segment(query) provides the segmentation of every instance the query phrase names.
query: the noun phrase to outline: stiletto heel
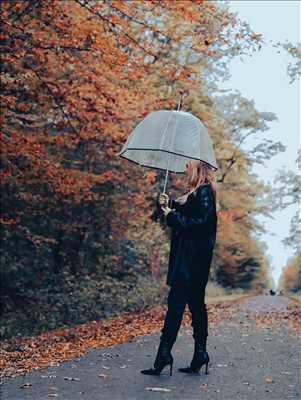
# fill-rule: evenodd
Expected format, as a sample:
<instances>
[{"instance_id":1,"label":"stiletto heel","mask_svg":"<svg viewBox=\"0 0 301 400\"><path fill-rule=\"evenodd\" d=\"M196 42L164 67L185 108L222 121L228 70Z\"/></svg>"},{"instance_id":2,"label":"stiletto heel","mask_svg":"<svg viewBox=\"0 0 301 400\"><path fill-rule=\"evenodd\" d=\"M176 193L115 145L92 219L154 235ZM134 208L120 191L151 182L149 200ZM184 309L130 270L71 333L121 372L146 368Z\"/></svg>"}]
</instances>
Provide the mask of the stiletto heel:
<instances>
[{"instance_id":1,"label":"stiletto heel","mask_svg":"<svg viewBox=\"0 0 301 400\"><path fill-rule=\"evenodd\" d=\"M205 374L209 374L208 369L208 363L207 361L206 366Z\"/></svg>"},{"instance_id":2,"label":"stiletto heel","mask_svg":"<svg viewBox=\"0 0 301 400\"><path fill-rule=\"evenodd\" d=\"M170 376L172 376L172 372L173 360L170 364Z\"/></svg>"}]
</instances>

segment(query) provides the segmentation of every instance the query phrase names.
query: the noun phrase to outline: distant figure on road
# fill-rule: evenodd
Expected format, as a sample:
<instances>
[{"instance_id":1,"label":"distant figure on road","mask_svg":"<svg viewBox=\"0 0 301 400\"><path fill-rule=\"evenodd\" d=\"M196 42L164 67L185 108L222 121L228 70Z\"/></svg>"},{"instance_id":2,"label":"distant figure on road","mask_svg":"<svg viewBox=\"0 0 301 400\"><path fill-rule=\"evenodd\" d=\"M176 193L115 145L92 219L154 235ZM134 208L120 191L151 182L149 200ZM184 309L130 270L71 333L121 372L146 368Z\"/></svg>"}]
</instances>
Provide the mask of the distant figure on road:
<instances>
[{"instance_id":1,"label":"distant figure on road","mask_svg":"<svg viewBox=\"0 0 301 400\"><path fill-rule=\"evenodd\" d=\"M180 328L187 302L191 313L194 342L194 355L189 367L179 368L179 371L188 373L199 372L202 365L206 364L206 373L208 373L209 356L206 350L206 342L208 334L208 316L205 301L205 290L208 280L213 251L216 241L217 217L216 206L217 202L216 185L216 180L213 168L205 162L198 160L190 160L186 165L186 172L188 176L187 190L184 195L175 200L171 199L165 194L160 194L156 206L163 211L166 224L172 229L168 271L166 283L171 287L168 297L168 308L165 318L164 326L161 331L160 343L154 365L154 369L141 370L142 374L159 375L165 366L170 365L170 375L172 375L173 358L171 354L171 350Z\"/></svg>"}]
</instances>

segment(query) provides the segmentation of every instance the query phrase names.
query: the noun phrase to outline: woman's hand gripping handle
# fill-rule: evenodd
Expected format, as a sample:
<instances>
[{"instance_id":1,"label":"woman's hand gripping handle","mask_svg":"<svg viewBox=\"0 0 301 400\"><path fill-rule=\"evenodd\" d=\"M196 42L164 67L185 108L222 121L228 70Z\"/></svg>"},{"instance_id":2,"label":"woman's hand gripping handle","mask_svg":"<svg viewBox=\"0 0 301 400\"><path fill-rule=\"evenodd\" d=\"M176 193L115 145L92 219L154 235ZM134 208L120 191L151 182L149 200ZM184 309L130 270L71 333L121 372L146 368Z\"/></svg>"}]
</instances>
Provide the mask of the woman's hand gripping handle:
<instances>
[{"instance_id":1,"label":"woman's hand gripping handle","mask_svg":"<svg viewBox=\"0 0 301 400\"><path fill-rule=\"evenodd\" d=\"M168 206L169 202L169 196L166 194L161 193L159 196L159 200L158 200L165 217L166 217L171 210Z\"/></svg>"},{"instance_id":2,"label":"woman's hand gripping handle","mask_svg":"<svg viewBox=\"0 0 301 400\"><path fill-rule=\"evenodd\" d=\"M161 222L164 222L165 218L165 217L168 213L170 209L168 206L169 202L169 196L166 194L160 193L157 198L156 205L157 205L157 209L154 212L151 217L151 219L155 221L156 221L159 217Z\"/></svg>"}]
</instances>

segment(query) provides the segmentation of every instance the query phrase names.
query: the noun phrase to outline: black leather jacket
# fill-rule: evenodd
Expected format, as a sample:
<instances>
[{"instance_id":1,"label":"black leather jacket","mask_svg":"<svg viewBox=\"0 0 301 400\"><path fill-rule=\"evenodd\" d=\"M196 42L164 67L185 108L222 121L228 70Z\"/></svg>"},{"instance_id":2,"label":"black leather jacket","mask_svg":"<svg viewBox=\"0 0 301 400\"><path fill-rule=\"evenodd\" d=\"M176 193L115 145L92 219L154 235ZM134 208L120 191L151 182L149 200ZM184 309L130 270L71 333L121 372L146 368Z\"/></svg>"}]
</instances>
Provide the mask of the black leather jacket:
<instances>
[{"instance_id":1,"label":"black leather jacket","mask_svg":"<svg viewBox=\"0 0 301 400\"><path fill-rule=\"evenodd\" d=\"M171 287L177 278L183 280L189 285L206 286L208 278L212 255L216 240L217 222L217 217L214 196L210 183L199 186L196 190L188 196L186 203L182 205L178 203L173 199L169 199L169 207L173 210L166 216L166 224L172 229L168 271L166 282Z\"/></svg>"}]
</instances>

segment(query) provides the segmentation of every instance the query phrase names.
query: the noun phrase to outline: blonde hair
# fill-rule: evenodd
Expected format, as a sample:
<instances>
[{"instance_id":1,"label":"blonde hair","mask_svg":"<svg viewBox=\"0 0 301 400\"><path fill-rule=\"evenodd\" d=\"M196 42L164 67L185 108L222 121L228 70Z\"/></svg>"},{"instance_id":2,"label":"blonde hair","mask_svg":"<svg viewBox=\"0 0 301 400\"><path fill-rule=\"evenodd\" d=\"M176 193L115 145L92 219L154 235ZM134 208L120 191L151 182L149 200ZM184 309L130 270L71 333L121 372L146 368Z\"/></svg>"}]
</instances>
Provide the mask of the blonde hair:
<instances>
[{"instance_id":1,"label":"blonde hair","mask_svg":"<svg viewBox=\"0 0 301 400\"><path fill-rule=\"evenodd\" d=\"M207 183L211 184L212 189L214 194L215 203L217 207L217 183L214 169L208 164L200 160L193 160L188 161L188 180L186 189L185 194L187 195L190 193L195 191L199 186Z\"/></svg>"}]
</instances>

